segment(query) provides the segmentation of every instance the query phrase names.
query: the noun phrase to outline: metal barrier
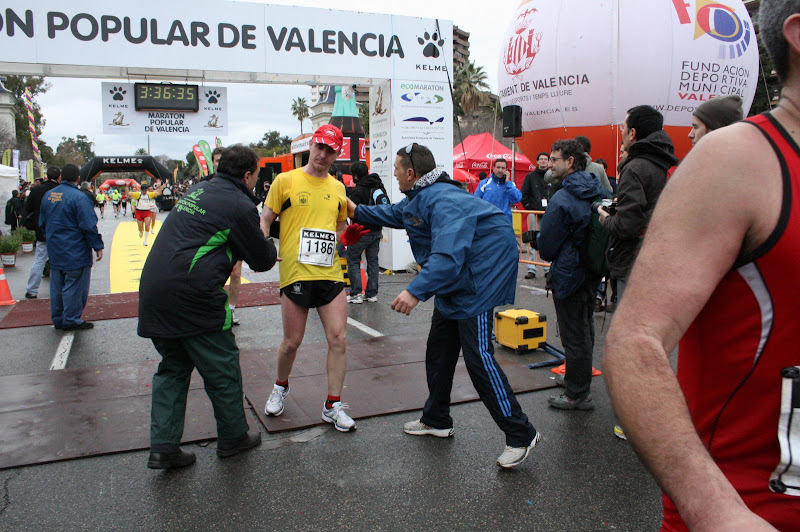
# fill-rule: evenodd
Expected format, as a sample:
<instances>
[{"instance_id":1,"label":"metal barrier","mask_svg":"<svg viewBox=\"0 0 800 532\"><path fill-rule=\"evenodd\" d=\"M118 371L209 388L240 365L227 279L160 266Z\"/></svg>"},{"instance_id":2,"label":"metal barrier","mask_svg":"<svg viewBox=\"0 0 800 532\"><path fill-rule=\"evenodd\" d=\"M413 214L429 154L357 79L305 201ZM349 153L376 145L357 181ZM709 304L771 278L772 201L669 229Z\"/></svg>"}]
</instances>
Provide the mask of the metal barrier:
<instances>
[{"instance_id":1,"label":"metal barrier","mask_svg":"<svg viewBox=\"0 0 800 532\"><path fill-rule=\"evenodd\" d=\"M532 248L527 244L522 244L522 230L523 226L522 219L522 215L528 215L528 220L533 219L535 224L533 228L538 230L539 224L539 218L543 215L545 211L533 210L522 210L512 209L512 222L515 234L517 238L520 255L519 263L526 264L532 264L540 266L549 267L550 263L542 260L539 256L538 251L534 250L533 258L531 258L531 252Z\"/></svg>"}]
</instances>

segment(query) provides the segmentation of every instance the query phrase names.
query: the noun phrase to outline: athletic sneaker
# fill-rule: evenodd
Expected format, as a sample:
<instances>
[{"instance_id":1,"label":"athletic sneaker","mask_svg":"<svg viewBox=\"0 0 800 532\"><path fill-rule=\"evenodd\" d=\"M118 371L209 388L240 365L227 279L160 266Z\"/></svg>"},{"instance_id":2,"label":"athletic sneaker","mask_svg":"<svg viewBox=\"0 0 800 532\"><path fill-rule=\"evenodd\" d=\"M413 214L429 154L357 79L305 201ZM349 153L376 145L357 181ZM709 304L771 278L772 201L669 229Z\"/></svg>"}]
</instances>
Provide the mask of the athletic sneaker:
<instances>
[{"instance_id":1,"label":"athletic sneaker","mask_svg":"<svg viewBox=\"0 0 800 532\"><path fill-rule=\"evenodd\" d=\"M278 416L282 414L284 410L284 402L289 393L289 386L284 387L274 384L273 389L265 406L265 414L273 416Z\"/></svg>"},{"instance_id":2,"label":"athletic sneaker","mask_svg":"<svg viewBox=\"0 0 800 532\"><path fill-rule=\"evenodd\" d=\"M241 324L241 322L235 315L235 313L232 309L231 312L231 321L232 325L237 326Z\"/></svg>"},{"instance_id":3,"label":"athletic sneaker","mask_svg":"<svg viewBox=\"0 0 800 532\"><path fill-rule=\"evenodd\" d=\"M377 302L378 300L377 296L372 296L370 297L366 297L365 301L370 302Z\"/></svg>"},{"instance_id":4,"label":"athletic sneaker","mask_svg":"<svg viewBox=\"0 0 800 532\"><path fill-rule=\"evenodd\" d=\"M504 451L498 458L496 462L498 466L505 468L510 468L520 464L526 459L531 449L534 448L541 438L541 435L538 431L536 435L528 446L515 448L515 447L506 446Z\"/></svg>"},{"instance_id":5,"label":"athletic sneaker","mask_svg":"<svg viewBox=\"0 0 800 532\"><path fill-rule=\"evenodd\" d=\"M348 303L357 304L362 304L363 302L363 296L362 294L358 294L356 295L347 297L347 301Z\"/></svg>"},{"instance_id":6,"label":"athletic sneaker","mask_svg":"<svg viewBox=\"0 0 800 532\"><path fill-rule=\"evenodd\" d=\"M564 410L594 410L594 404L591 395L588 395L580 399L572 399L566 396L566 394L561 394L560 396L549 398L548 402L551 407Z\"/></svg>"},{"instance_id":7,"label":"athletic sneaker","mask_svg":"<svg viewBox=\"0 0 800 532\"><path fill-rule=\"evenodd\" d=\"M615 425L613 431L615 436L623 440L627 440L627 438L622 427L619 425Z\"/></svg>"},{"instance_id":8,"label":"athletic sneaker","mask_svg":"<svg viewBox=\"0 0 800 532\"><path fill-rule=\"evenodd\" d=\"M322 417L323 421L334 424L336 430L343 432L348 432L355 429L355 421L343 410L349 407L348 405L339 401L334 403L330 409L327 409L323 403Z\"/></svg>"},{"instance_id":9,"label":"athletic sneaker","mask_svg":"<svg viewBox=\"0 0 800 532\"><path fill-rule=\"evenodd\" d=\"M405 433L412 435L430 435L442 438L451 437L455 431L453 427L441 429L431 427L425 424L420 420L417 420L405 423L403 429Z\"/></svg>"}]
</instances>

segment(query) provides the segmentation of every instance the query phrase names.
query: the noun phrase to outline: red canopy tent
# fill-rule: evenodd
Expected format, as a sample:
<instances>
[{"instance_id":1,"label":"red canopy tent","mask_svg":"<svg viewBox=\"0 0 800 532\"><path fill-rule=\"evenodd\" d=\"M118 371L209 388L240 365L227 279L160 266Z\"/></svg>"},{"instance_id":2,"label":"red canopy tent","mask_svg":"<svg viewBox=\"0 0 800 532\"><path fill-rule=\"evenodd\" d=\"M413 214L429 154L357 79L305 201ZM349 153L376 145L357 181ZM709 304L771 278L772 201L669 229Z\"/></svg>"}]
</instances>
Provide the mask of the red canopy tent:
<instances>
[{"instance_id":1,"label":"red canopy tent","mask_svg":"<svg viewBox=\"0 0 800 532\"><path fill-rule=\"evenodd\" d=\"M475 176L482 171L487 173L487 175L491 173L494 159L501 157L509 161L511 160L511 150L495 140L489 132L467 136L463 142L454 147L454 168L464 170ZM517 152L514 160L515 178L515 184L520 189L525 176L537 167L521 152Z\"/></svg>"}]
</instances>

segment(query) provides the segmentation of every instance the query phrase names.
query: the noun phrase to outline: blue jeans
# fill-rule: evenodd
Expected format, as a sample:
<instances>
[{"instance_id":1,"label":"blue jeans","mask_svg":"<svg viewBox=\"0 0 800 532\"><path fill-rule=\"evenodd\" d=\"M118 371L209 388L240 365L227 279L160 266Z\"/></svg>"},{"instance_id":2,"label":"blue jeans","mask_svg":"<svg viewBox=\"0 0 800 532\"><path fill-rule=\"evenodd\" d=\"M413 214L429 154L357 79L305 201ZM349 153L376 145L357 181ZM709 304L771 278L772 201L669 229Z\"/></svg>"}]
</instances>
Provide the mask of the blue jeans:
<instances>
[{"instance_id":1,"label":"blue jeans","mask_svg":"<svg viewBox=\"0 0 800 532\"><path fill-rule=\"evenodd\" d=\"M50 296L51 318L55 328L62 328L66 326L76 326L82 323L81 315L86 304L88 298L91 275L91 266L75 270L57 270L51 267L50 280Z\"/></svg>"},{"instance_id":2,"label":"blue jeans","mask_svg":"<svg viewBox=\"0 0 800 532\"><path fill-rule=\"evenodd\" d=\"M378 260L380 241L382 233L379 231L369 233L361 238L358 243L347 247L348 276L351 284L351 289L350 294L353 296L362 293L362 285L360 271L360 262L362 253L366 253L367 269L366 267L367 279L367 284L365 292L365 297L375 297L378 293L378 285L379 269ZM352 274L349 272L357 272Z\"/></svg>"},{"instance_id":3,"label":"blue jeans","mask_svg":"<svg viewBox=\"0 0 800 532\"><path fill-rule=\"evenodd\" d=\"M25 292L33 295L38 295L39 286L42 278L44 267L48 257L48 254L46 242L36 241L35 248L34 262L31 268Z\"/></svg>"}]
</instances>

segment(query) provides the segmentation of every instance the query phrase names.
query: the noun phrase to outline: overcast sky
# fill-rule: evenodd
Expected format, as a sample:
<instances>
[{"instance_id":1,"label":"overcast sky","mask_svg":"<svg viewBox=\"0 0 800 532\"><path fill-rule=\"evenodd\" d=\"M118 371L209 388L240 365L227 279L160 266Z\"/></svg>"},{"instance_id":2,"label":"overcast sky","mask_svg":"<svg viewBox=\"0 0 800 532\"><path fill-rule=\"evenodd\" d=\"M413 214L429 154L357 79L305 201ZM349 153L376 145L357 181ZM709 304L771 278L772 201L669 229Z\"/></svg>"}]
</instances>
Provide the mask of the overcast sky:
<instances>
[{"instance_id":1,"label":"overcast sky","mask_svg":"<svg viewBox=\"0 0 800 532\"><path fill-rule=\"evenodd\" d=\"M334 9L373 12L449 20L470 34L470 59L486 70L493 93L497 91L497 58L500 52L500 43L513 13L522 0L499 0L492 3L492 9L473 9L468 2L449 0L405 0L401 2L382 0L367 2L352 0L340 0L325 6ZM102 135L100 95L100 79L47 78L52 86L49 92L37 98L47 122L41 138L55 150L62 137L74 137L79 134L86 135L95 145L94 151L99 155L130 155L138 148L147 147L147 136ZM310 88L302 85L274 85L228 84L228 111L229 135L221 139L227 145L239 142L257 142L267 130L277 130L293 139L300 134L300 123L291 115L290 104L298 96L310 99ZM169 138L150 136L150 150L153 155L166 154L173 158L183 159L199 139L185 136ZM317 7L321 6L319 0L275 0L263 3ZM304 124L304 132L309 132L310 124L308 120ZM213 143L214 138L207 138L208 143Z\"/></svg>"}]
</instances>

